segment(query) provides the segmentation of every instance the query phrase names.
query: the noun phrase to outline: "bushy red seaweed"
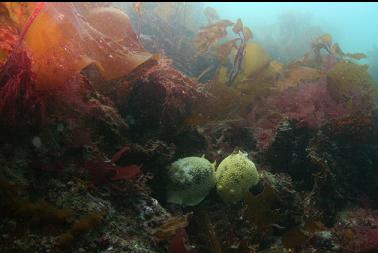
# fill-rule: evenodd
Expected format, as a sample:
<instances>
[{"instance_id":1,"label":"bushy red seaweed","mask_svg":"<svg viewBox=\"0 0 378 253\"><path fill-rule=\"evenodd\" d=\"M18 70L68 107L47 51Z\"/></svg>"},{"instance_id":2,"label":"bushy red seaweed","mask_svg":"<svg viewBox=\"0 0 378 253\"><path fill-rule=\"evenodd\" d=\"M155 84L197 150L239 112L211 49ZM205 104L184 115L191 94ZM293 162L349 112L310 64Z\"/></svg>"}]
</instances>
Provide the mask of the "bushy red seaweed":
<instances>
[{"instance_id":1,"label":"bushy red seaweed","mask_svg":"<svg viewBox=\"0 0 378 253\"><path fill-rule=\"evenodd\" d=\"M141 172L142 165L130 165L128 166L120 167L115 170L115 175L110 179L114 180L131 179L132 179L139 175Z\"/></svg>"},{"instance_id":2,"label":"bushy red seaweed","mask_svg":"<svg viewBox=\"0 0 378 253\"><path fill-rule=\"evenodd\" d=\"M355 236L353 240L351 241L349 246L352 253L353 252L360 253L377 252L378 250L378 229L376 228L356 227L352 229L353 233Z\"/></svg>"},{"instance_id":3,"label":"bushy red seaweed","mask_svg":"<svg viewBox=\"0 0 378 253\"><path fill-rule=\"evenodd\" d=\"M172 253L195 253L196 251L189 246L187 244L187 234L184 228L178 229L175 235L171 241L169 247L169 252Z\"/></svg>"},{"instance_id":4,"label":"bushy red seaweed","mask_svg":"<svg viewBox=\"0 0 378 253\"><path fill-rule=\"evenodd\" d=\"M343 251L344 252L363 253L378 252L378 231L377 227L378 223L378 214L376 210L370 209L360 208L354 210L348 211L344 214L343 218L339 220L338 224L331 230L335 233L337 239Z\"/></svg>"},{"instance_id":5,"label":"bushy red seaweed","mask_svg":"<svg viewBox=\"0 0 378 253\"><path fill-rule=\"evenodd\" d=\"M18 124L42 119L45 111L45 106L41 96L36 89L35 75L31 69L31 60L26 51L20 49L16 52L14 52L10 60L6 64L1 74L0 85L0 117L4 123L13 124Z\"/></svg>"},{"instance_id":6,"label":"bushy red seaweed","mask_svg":"<svg viewBox=\"0 0 378 253\"><path fill-rule=\"evenodd\" d=\"M44 3L39 3L28 19L20 35L16 39L16 35L11 33L9 28L7 33L6 30L2 29L2 34L6 36L4 42L6 46L5 48L11 54L3 67L0 76L0 117L4 122L6 121L10 124L15 124L19 122L29 122L32 120L36 121L41 120L45 110L45 106L40 95L36 90L36 77L32 70L32 61L25 49L20 48L25 36L33 22L44 6Z\"/></svg>"},{"instance_id":7,"label":"bushy red seaweed","mask_svg":"<svg viewBox=\"0 0 378 253\"><path fill-rule=\"evenodd\" d=\"M307 82L302 82L296 87L290 88L280 93L271 95L260 105L254 108L254 110L249 114L248 119L251 124L257 128L257 137L260 147L264 148L268 146L274 138L275 133L279 124L286 118L289 119L293 119L299 122L299 124L313 129L317 129L332 119L342 116L348 113L343 104L342 103L338 103L332 99L327 88L327 79L324 77L315 81Z\"/></svg>"},{"instance_id":8,"label":"bushy red seaweed","mask_svg":"<svg viewBox=\"0 0 378 253\"><path fill-rule=\"evenodd\" d=\"M89 160L85 162L85 167L88 171L93 181L98 184L102 184L110 181L111 180L121 180L128 179L126 180L135 179L141 173L141 169L144 165L137 165L133 164L124 166L120 166L116 165L119 159L129 150L131 146L127 145L115 153L110 161L105 161L102 159L95 159Z\"/></svg>"},{"instance_id":9,"label":"bushy red seaweed","mask_svg":"<svg viewBox=\"0 0 378 253\"><path fill-rule=\"evenodd\" d=\"M136 178L141 172L142 165L131 165L120 167L115 165L109 161L106 161L96 159L90 160L85 162L85 167L88 171L93 181L97 184L102 184L110 181L111 180L121 180L128 179L128 180Z\"/></svg>"}]
</instances>

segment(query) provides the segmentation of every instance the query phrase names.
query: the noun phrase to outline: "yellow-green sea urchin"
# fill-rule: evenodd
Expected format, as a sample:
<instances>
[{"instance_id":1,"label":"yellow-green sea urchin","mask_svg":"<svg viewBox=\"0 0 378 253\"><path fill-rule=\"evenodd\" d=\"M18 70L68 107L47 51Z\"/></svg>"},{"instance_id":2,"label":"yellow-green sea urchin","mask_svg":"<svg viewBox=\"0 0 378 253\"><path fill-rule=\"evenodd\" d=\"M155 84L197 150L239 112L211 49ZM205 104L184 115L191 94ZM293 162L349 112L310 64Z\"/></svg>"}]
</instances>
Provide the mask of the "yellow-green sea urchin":
<instances>
[{"instance_id":1,"label":"yellow-green sea urchin","mask_svg":"<svg viewBox=\"0 0 378 253\"><path fill-rule=\"evenodd\" d=\"M168 169L168 174L169 180L167 188L167 202L174 203L186 206L193 206L201 202L215 185L215 172L214 165L210 163L207 159L200 157L188 157L177 160Z\"/></svg>"},{"instance_id":2,"label":"yellow-green sea urchin","mask_svg":"<svg viewBox=\"0 0 378 253\"><path fill-rule=\"evenodd\" d=\"M223 160L219 165L216 172L216 185L217 191L219 195L224 201L229 203L236 202L242 199L243 195L249 190L249 188L257 184L259 180L259 176L254 163L249 159L248 159L247 155L239 151L239 153L230 155Z\"/></svg>"}]
</instances>

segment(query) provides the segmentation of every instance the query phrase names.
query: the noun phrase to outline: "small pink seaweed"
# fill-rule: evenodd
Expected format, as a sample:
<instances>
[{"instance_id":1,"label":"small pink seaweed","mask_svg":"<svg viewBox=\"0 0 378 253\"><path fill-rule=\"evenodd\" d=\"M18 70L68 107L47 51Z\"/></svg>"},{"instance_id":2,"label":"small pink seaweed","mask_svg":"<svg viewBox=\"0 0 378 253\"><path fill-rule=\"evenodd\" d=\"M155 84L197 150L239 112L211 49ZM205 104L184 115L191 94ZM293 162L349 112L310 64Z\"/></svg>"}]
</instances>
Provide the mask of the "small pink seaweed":
<instances>
[{"instance_id":1,"label":"small pink seaweed","mask_svg":"<svg viewBox=\"0 0 378 253\"><path fill-rule=\"evenodd\" d=\"M133 165L135 164L127 166L118 168L115 171L115 175L110 179L114 180L131 179L132 179L138 176L141 172L142 165Z\"/></svg>"},{"instance_id":2,"label":"small pink seaweed","mask_svg":"<svg viewBox=\"0 0 378 253\"><path fill-rule=\"evenodd\" d=\"M111 160L112 163L116 163L126 152L130 150L130 146L128 145L125 146L113 155L113 156Z\"/></svg>"}]
</instances>

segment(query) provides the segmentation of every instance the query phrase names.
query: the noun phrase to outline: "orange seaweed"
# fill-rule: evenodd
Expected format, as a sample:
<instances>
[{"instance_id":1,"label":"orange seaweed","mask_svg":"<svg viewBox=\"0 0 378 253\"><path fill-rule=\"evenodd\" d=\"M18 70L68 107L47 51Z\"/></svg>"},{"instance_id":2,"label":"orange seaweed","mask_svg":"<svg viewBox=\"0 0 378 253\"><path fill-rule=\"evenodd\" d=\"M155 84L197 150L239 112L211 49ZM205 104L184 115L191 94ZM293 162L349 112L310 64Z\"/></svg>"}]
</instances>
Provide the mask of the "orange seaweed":
<instances>
[{"instance_id":1,"label":"orange seaweed","mask_svg":"<svg viewBox=\"0 0 378 253\"><path fill-rule=\"evenodd\" d=\"M213 45L219 40L227 36L227 30L226 32L227 27L228 27L235 24L228 20L221 20L219 21L206 27L202 27L200 31L198 33L196 38L194 42L198 50L198 53L203 53L208 52Z\"/></svg>"},{"instance_id":2,"label":"orange seaweed","mask_svg":"<svg viewBox=\"0 0 378 253\"><path fill-rule=\"evenodd\" d=\"M238 34L243 31L243 24L240 18L239 18L232 29L234 33Z\"/></svg>"},{"instance_id":3,"label":"orange seaweed","mask_svg":"<svg viewBox=\"0 0 378 253\"><path fill-rule=\"evenodd\" d=\"M242 34L243 32L244 40L247 41L248 41L248 40L253 38L253 34L249 27L244 26L243 29Z\"/></svg>"},{"instance_id":4,"label":"orange seaweed","mask_svg":"<svg viewBox=\"0 0 378 253\"><path fill-rule=\"evenodd\" d=\"M278 197L273 187L269 185L267 185L262 193L261 193L256 196L249 192L245 196L245 202L247 207L245 211L246 216L249 221L260 228L266 227L279 221L283 217L278 211L273 209L273 206L276 201L278 201Z\"/></svg>"},{"instance_id":5,"label":"orange seaweed","mask_svg":"<svg viewBox=\"0 0 378 253\"><path fill-rule=\"evenodd\" d=\"M299 85L301 82L306 81L314 81L319 79L323 77L325 77L325 73L315 68L313 68L302 66L296 66L295 65L288 67L285 74L286 78L283 79L278 81L277 84L276 88L278 91L282 91L287 89L291 87L295 87Z\"/></svg>"},{"instance_id":6,"label":"orange seaweed","mask_svg":"<svg viewBox=\"0 0 378 253\"><path fill-rule=\"evenodd\" d=\"M216 49L216 55L222 64L226 64L228 62L228 58L232 51L232 49L233 49L237 50L238 48L236 44L239 40L240 42L240 38L236 38L219 45Z\"/></svg>"},{"instance_id":7,"label":"orange seaweed","mask_svg":"<svg viewBox=\"0 0 378 253\"><path fill-rule=\"evenodd\" d=\"M91 63L95 63L99 68L106 79L113 79L126 75L139 65L148 59L151 55L145 51L139 43L130 23L128 16L121 11L113 7L95 6L91 8L86 5L78 3L46 3L45 7L34 22L26 36L25 40L27 49L30 51L34 59L33 70L37 75L37 82L39 87L45 87L63 85L79 76L79 71Z\"/></svg>"},{"instance_id":8,"label":"orange seaweed","mask_svg":"<svg viewBox=\"0 0 378 253\"><path fill-rule=\"evenodd\" d=\"M189 220L193 213L189 213L182 216L172 217L171 217L163 224L156 230L152 232L153 236L155 237L157 241L160 241L167 240L173 237L179 229L183 229L189 225Z\"/></svg>"},{"instance_id":9,"label":"orange seaweed","mask_svg":"<svg viewBox=\"0 0 378 253\"><path fill-rule=\"evenodd\" d=\"M2 2L4 3L0 3L1 4L7 9L9 17L17 26L20 31L22 28L25 24L27 20L30 16L36 7L39 3L35 2Z\"/></svg>"},{"instance_id":10,"label":"orange seaweed","mask_svg":"<svg viewBox=\"0 0 378 253\"><path fill-rule=\"evenodd\" d=\"M375 85L375 82L369 74L367 65L359 65L354 63L342 61L337 63L333 70L328 73L328 88L332 96L336 101L346 103L344 105L357 110L362 109L357 107L362 103L357 103L357 101L361 101L365 105L369 104L373 105L373 100L377 95L377 89Z\"/></svg>"},{"instance_id":11,"label":"orange seaweed","mask_svg":"<svg viewBox=\"0 0 378 253\"><path fill-rule=\"evenodd\" d=\"M367 55L362 53L349 53L345 54L347 57L358 60L362 59L367 58Z\"/></svg>"}]
</instances>

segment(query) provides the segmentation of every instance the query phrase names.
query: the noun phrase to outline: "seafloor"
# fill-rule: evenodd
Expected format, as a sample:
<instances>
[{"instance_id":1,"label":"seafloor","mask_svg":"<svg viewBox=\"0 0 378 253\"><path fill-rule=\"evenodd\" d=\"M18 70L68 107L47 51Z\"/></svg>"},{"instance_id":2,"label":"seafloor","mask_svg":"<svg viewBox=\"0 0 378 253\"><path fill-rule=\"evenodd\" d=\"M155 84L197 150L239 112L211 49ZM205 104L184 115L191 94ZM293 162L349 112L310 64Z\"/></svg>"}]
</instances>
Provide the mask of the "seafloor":
<instances>
[{"instance_id":1,"label":"seafloor","mask_svg":"<svg viewBox=\"0 0 378 253\"><path fill-rule=\"evenodd\" d=\"M280 43L281 51L269 54L269 46L254 38L253 27L243 26L242 20L223 20L211 7L203 10L200 4L162 3L107 4L102 3L0 3L0 253L118 252L225 253L284 252L341 252L369 253L378 252L378 131L377 84L360 60L366 58L365 54L344 52L328 33L300 37L311 40L303 44L310 49L292 61L282 62L274 56L283 53L289 59L301 45L286 47L290 34ZM237 188L245 183L249 187L241 194L226 198L219 191L220 187L212 187L203 194L203 200L195 204L169 202L167 196L171 178L170 165L178 159L193 156L206 158L216 168L227 157L240 151L254 163L259 176L257 183L250 186L242 170L231 168L243 183L232 185Z\"/></svg>"}]
</instances>

